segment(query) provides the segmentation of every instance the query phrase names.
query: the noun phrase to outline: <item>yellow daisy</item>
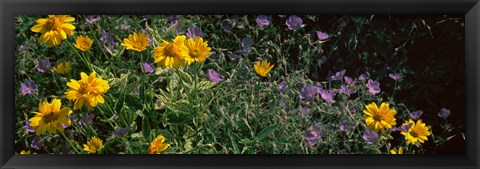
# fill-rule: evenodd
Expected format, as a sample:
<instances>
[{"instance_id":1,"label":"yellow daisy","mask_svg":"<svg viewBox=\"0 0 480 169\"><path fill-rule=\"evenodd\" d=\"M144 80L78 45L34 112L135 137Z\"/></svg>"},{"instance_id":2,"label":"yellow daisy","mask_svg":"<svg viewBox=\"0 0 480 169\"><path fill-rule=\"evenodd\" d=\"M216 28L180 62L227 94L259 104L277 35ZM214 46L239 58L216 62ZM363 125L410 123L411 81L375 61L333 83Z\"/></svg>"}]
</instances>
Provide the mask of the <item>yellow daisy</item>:
<instances>
[{"instance_id":1,"label":"yellow daisy","mask_svg":"<svg viewBox=\"0 0 480 169\"><path fill-rule=\"evenodd\" d=\"M190 64L195 61L200 62L201 62L212 53L209 51L211 50L206 41L204 43L203 38L199 37L198 36L195 40L191 38L189 38L186 42L186 46L188 49L188 54L185 60L187 60L188 64Z\"/></svg>"},{"instance_id":2,"label":"yellow daisy","mask_svg":"<svg viewBox=\"0 0 480 169\"><path fill-rule=\"evenodd\" d=\"M186 38L185 36L177 36L172 43L166 41L162 42L162 44L154 49L152 57L154 58L154 62L157 63L158 68L159 67L166 68L166 67L173 68L177 68L185 63L185 58L189 56L189 50L184 43Z\"/></svg>"},{"instance_id":3,"label":"yellow daisy","mask_svg":"<svg viewBox=\"0 0 480 169\"><path fill-rule=\"evenodd\" d=\"M274 66L273 63L270 67L270 63L266 61L260 62L261 61L257 61L256 63L255 61L254 68L257 74L263 77L266 77L267 75L271 70Z\"/></svg>"},{"instance_id":4,"label":"yellow daisy","mask_svg":"<svg viewBox=\"0 0 480 169\"><path fill-rule=\"evenodd\" d=\"M94 136L92 137L91 137L90 141L87 141L87 144L83 144L84 148L84 150L90 152L94 154L97 153L99 153L103 147L103 143L101 139L100 139L95 136Z\"/></svg>"},{"instance_id":5,"label":"yellow daisy","mask_svg":"<svg viewBox=\"0 0 480 169\"><path fill-rule=\"evenodd\" d=\"M406 140L407 140L407 144L412 144L418 142L423 143L428 140L428 137L426 137L431 135L431 133L429 130L430 127L423 123L421 119L416 122L416 124L412 119L408 119L410 120L402 125L405 125L412 124L408 131L404 131L400 133L403 135L404 135Z\"/></svg>"},{"instance_id":6,"label":"yellow daisy","mask_svg":"<svg viewBox=\"0 0 480 169\"><path fill-rule=\"evenodd\" d=\"M127 50L133 50L139 52L145 51L149 41L147 36L143 33L138 33L138 35L135 31L134 33L129 35L128 38L124 38L123 42L121 45L125 47L126 47Z\"/></svg>"},{"instance_id":7,"label":"yellow daisy","mask_svg":"<svg viewBox=\"0 0 480 169\"><path fill-rule=\"evenodd\" d=\"M75 47L80 50L83 51L88 51L86 50L90 49L91 45L93 44L93 40L91 39L87 36L79 35L81 36L77 37Z\"/></svg>"},{"instance_id":8,"label":"yellow daisy","mask_svg":"<svg viewBox=\"0 0 480 169\"><path fill-rule=\"evenodd\" d=\"M19 153L22 154L31 154L30 150L24 151L26 150L23 150Z\"/></svg>"},{"instance_id":9,"label":"yellow daisy","mask_svg":"<svg viewBox=\"0 0 480 169\"><path fill-rule=\"evenodd\" d=\"M401 147L398 149L398 153L397 152L395 149L392 149L390 150L391 154L398 154L403 154L403 147Z\"/></svg>"},{"instance_id":10,"label":"yellow daisy","mask_svg":"<svg viewBox=\"0 0 480 169\"><path fill-rule=\"evenodd\" d=\"M69 126L71 123L70 119L66 116L72 112L68 107L61 108L61 99L53 99L51 103L44 101L43 103L39 103L38 108L41 112L32 112L36 115L29 119L30 125L32 129L36 129L36 135L40 135L45 134L46 130L50 133L55 134L57 130L63 132L64 130L62 124Z\"/></svg>"},{"instance_id":11,"label":"yellow daisy","mask_svg":"<svg viewBox=\"0 0 480 169\"><path fill-rule=\"evenodd\" d=\"M377 105L374 101L372 103L366 106L366 110L363 111L367 116L362 119L366 122L368 128L374 128L372 129L376 132L381 129L382 133L385 129L389 129L392 128L392 125L396 125L396 120L395 118L396 110L392 109L389 109L389 104L385 102L381 104L380 109L378 109Z\"/></svg>"},{"instance_id":12,"label":"yellow daisy","mask_svg":"<svg viewBox=\"0 0 480 169\"><path fill-rule=\"evenodd\" d=\"M63 74L61 75L69 73L71 69L71 65L69 61L66 62L62 63L61 63L54 67L53 68L53 69L56 73Z\"/></svg>"},{"instance_id":13,"label":"yellow daisy","mask_svg":"<svg viewBox=\"0 0 480 169\"><path fill-rule=\"evenodd\" d=\"M96 77L96 73L92 72L89 76L83 72L81 72L81 80L70 79L70 82L67 82L67 86L71 88L65 92L66 98L71 101L74 101L74 110L81 109L84 104L90 109L94 107L99 103L104 103L104 98L101 96L108 91L110 87L107 81Z\"/></svg>"},{"instance_id":14,"label":"yellow daisy","mask_svg":"<svg viewBox=\"0 0 480 169\"><path fill-rule=\"evenodd\" d=\"M69 35L73 35L74 33L75 26L73 26L70 22L76 21L75 20L75 18L68 15L48 15L48 18L41 18L36 20L36 25L31 28L32 33L33 32L38 32L42 33L42 34L39 39L41 43L47 43L49 47L54 46L58 46L61 42L61 41L66 39L68 34Z\"/></svg>"},{"instance_id":15,"label":"yellow daisy","mask_svg":"<svg viewBox=\"0 0 480 169\"><path fill-rule=\"evenodd\" d=\"M151 143L149 149L147 150L147 154L159 154L167 149L170 145L171 144L163 144L165 140L165 137L162 135L158 135Z\"/></svg>"}]
</instances>

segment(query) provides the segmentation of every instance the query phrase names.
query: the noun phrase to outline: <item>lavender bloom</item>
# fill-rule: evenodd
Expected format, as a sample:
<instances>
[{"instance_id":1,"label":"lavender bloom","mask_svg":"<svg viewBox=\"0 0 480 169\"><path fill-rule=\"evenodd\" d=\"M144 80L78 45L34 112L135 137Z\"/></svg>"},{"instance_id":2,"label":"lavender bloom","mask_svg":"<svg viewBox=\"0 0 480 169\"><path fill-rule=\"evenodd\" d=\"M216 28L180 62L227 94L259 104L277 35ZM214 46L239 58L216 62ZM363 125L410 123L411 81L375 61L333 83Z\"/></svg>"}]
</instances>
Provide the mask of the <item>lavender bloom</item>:
<instances>
[{"instance_id":1,"label":"lavender bloom","mask_svg":"<svg viewBox=\"0 0 480 169\"><path fill-rule=\"evenodd\" d=\"M148 15L142 15L142 21L147 21L148 20L150 16Z\"/></svg>"},{"instance_id":2,"label":"lavender bloom","mask_svg":"<svg viewBox=\"0 0 480 169\"><path fill-rule=\"evenodd\" d=\"M318 61L320 65L326 62L327 59L326 56L322 56Z\"/></svg>"},{"instance_id":3,"label":"lavender bloom","mask_svg":"<svg viewBox=\"0 0 480 169\"><path fill-rule=\"evenodd\" d=\"M305 86L302 91L300 95L300 99L303 101L313 101L316 93L317 93L317 88L314 86Z\"/></svg>"},{"instance_id":4,"label":"lavender bloom","mask_svg":"<svg viewBox=\"0 0 480 169\"><path fill-rule=\"evenodd\" d=\"M178 20L178 18L181 16L179 15L170 15L166 17L167 22L172 22Z\"/></svg>"},{"instance_id":5,"label":"lavender bloom","mask_svg":"<svg viewBox=\"0 0 480 169\"><path fill-rule=\"evenodd\" d=\"M376 132L370 130L366 130L365 129L364 134L362 138L367 141L368 144L372 144L377 140L379 136Z\"/></svg>"},{"instance_id":6,"label":"lavender bloom","mask_svg":"<svg viewBox=\"0 0 480 169\"><path fill-rule=\"evenodd\" d=\"M100 37L99 36L99 41L103 43L105 47L105 50L110 53L113 53L114 48L117 48L115 47L119 45L114 41L114 40L111 35L104 30L102 30L102 33Z\"/></svg>"},{"instance_id":7,"label":"lavender bloom","mask_svg":"<svg viewBox=\"0 0 480 169\"><path fill-rule=\"evenodd\" d=\"M329 36L328 34L323 32L318 31L316 32L318 37L320 41L326 40L330 37Z\"/></svg>"},{"instance_id":8,"label":"lavender bloom","mask_svg":"<svg viewBox=\"0 0 480 169\"><path fill-rule=\"evenodd\" d=\"M368 79L368 75L366 74L361 74L358 78L358 80L367 80Z\"/></svg>"},{"instance_id":9,"label":"lavender bloom","mask_svg":"<svg viewBox=\"0 0 480 169\"><path fill-rule=\"evenodd\" d=\"M131 127L130 126L126 126L128 127L121 128L112 132L113 134L120 137L126 134L130 131Z\"/></svg>"},{"instance_id":10,"label":"lavender bloom","mask_svg":"<svg viewBox=\"0 0 480 169\"><path fill-rule=\"evenodd\" d=\"M29 80L21 84L21 91L23 95L32 94L36 92L37 90L37 86L33 80Z\"/></svg>"},{"instance_id":11,"label":"lavender bloom","mask_svg":"<svg viewBox=\"0 0 480 169\"><path fill-rule=\"evenodd\" d=\"M129 29L130 27L130 25L126 24L121 24L120 27L120 29L125 30Z\"/></svg>"},{"instance_id":12,"label":"lavender bloom","mask_svg":"<svg viewBox=\"0 0 480 169\"><path fill-rule=\"evenodd\" d=\"M300 110L299 115L300 113L300 117L305 118L311 118L312 116L310 111L311 110L306 107L301 107Z\"/></svg>"},{"instance_id":13,"label":"lavender bloom","mask_svg":"<svg viewBox=\"0 0 480 169\"><path fill-rule=\"evenodd\" d=\"M356 90L354 89L350 89L349 87L345 85L341 85L340 88L341 86L340 93L342 93L348 95L355 93L356 93Z\"/></svg>"},{"instance_id":14,"label":"lavender bloom","mask_svg":"<svg viewBox=\"0 0 480 169\"><path fill-rule=\"evenodd\" d=\"M78 123L80 125L84 125L84 126L93 124L93 120L95 119L95 115L93 114L86 114L86 116L79 120Z\"/></svg>"},{"instance_id":15,"label":"lavender bloom","mask_svg":"<svg viewBox=\"0 0 480 169\"><path fill-rule=\"evenodd\" d=\"M36 136L32 139L31 146L30 144L31 148L33 148L39 150L40 150L43 144L41 143L40 142L42 138L41 136Z\"/></svg>"},{"instance_id":16,"label":"lavender bloom","mask_svg":"<svg viewBox=\"0 0 480 169\"><path fill-rule=\"evenodd\" d=\"M451 114L450 110L446 109L447 108L442 108L438 114L438 116L444 119L449 118L447 117Z\"/></svg>"},{"instance_id":17,"label":"lavender bloom","mask_svg":"<svg viewBox=\"0 0 480 169\"><path fill-rule=\"evenodd\" d=\"M196 39L196 37L203 37L203 33L201 28L199 27L189 27L191 28L187 28L187 34L186 32L187 37L194 39Z\"/></svg>"},{"instance_id":18,"label":"lavender bloom","mask_svg":"<svg viewBox=\"0 0 480 169\"><path fill-rule=\"evenodd\" d=\"M19 49L23 51L27 50L28 48L28 44L26 41L25 43L19 46Z\"/></svg>"},{"instance_id":19,"label":"lavender bloom","mask_svg":"<svg viewBox=\"0 0 480 169\"><path fill-rule=\"evenodd\" d=\"M247 37L243 38L242 39L241 45L242 47L242 54L245 55L249 53L250 49L250 46L251 48L254 44L253 40L251 38Z\"/></svg>"},{"instance_id":20,"label":"lavender bloom","mask_svg":"<svg viewBox=\"0 0 480 169\"><path fill-rule=\"evenodd\" d=\"M416 120L420 118L420 117L424 112L421 110L416 110L418 111L411 112L409 115L411 119Z\"/></svg>"},{"instance_id":21,"label":"lavender bloom","mask_svg":"<svg viewBox=\"0 0 480 169\"><path fill-rule=\"evenodd\" d=\"M280 91L285 91L287 86L287 82L283 81L279 84L279 87Z\"/></svg>"},{"instance_id":22,"label":"lavender bloom","mask_svg":"<svg viewBox=\"0 0 480 169\"><path fill-rule=\"evenodd\" d=\"M318 92L319 92L322 98L323 99L327 101L327 102L331 104L336 102L333 99L333 93L327 90L321 89L323 88L318 88Z\"/></svg>"},{"instance_id":23,"label":"lavender bloom","mask_svg":"<svg viewBox=\"0 0 480 169\"><path fill-rule=\"evenodd\" d=\"M296 30L295 31L301 28L302 28L302 26L303 20L299 17L295 16L297 15L292 15L292 17L291 15L287 21L286 22L287 27L288 25L288 29L292 30Z\"/></svg>"},{"instance_id":24,"label":"lavender bloom","mask_svg":"<svg viewBox=\"0 0 480 169\"><path fill-rule=\"evenodd\" d=\"M86 21L88 24L92 24L99 21L100 19L100 17L98 16L90 16L92 15L86 17Z\"/></svg>"},{"instance_id":25,"label":"lavender bloom","mask_svg":"<svg viewBox=\"0 0 480 169\"><path fill-rule=\"evenodd\" d=\"M222 81L221 77L220 79L220 74L219 74L212 69L209 69L208 72L209 77L211 81L217 83Z\"/></svg>"},{"instance_id":26,"label":"lavender bloom","mask_svg":"<svg viewBox=\"0 0 480 169\"><path fill-rule=\"evenodd\" d=\"M41 72L42 73L43 73L49 69L51 68L51 63L50 63L48 58L44 58L44 59L39 60L39 65L37 67L37 71Z\"/></svg>"},{"instance_id":27,"label":"lavender bloom","mask_svg":"<svg viewBox=\"0 0 480 169\"><path fill-rule=\"evenodd\" d=\"M154 70L151 66L151 65L145 62L145 63L142 64L142 68L141 66L143 72L149 73L153 73L154 71Z\"/></svg>"},{"instance_id":28,"label":"lavender bloom","mask_svg":"<svg viewBox=\"0 0 480 169\"><path fill-rule=\"evenodd\" d=\"M392 127L392 131L398 131L403 132L408 131L413 124L414 123L408 123L410 124L403 125L397 128L396 126Z\"/></svg>"},{"instance_id":29,"label":"lavender bloom","mask_svg":"<svg viewBox=\"0 0 480 169\"><path fill-rule=\"evenodd\" d=\"M352 77L344 76L344 81L345 79L346 84L351 85L355 84L357 81L357 80L350 78Z\"/></svg>"},{"instance_id":30,"label":"lavender bloom","mask_svg":"<svg viewBox=\"0 0 480 169\"><path fill-rule=\"evenodd\" d=\"M367 84L365 85L369 88L368 92L374 95L380 92L381 90L380 91L380 86L379 82L371 80L372 79L369 79Z\"/></svg>"},{"instance_id":31,"label":"lavender bloom","mask_svg":"<svg viewBox=\"0 0 480 169\"><path fill-rule=\"evenodd\" d=\"M261 26L261 27L265 27L269 25L270 23L268 16L262 15L260 15L256 17L256 20L257 24Z\"/></svg>"},{"instance_id":32,"label":"lavender bloom","mask_svg":"<svg viewBox=\"0 0 480 169\"><path fill-rule=\"evenodd\" d=\"M339 125L340 130L346 132L350 130L350 129L354 127L354 124L348 120L343 120Z\"/></svg>"},{"instance_id":33,"label":"lavender bloom","mask_svg":"<svg viewBox=\"0 0 480 169\"><path fill-rule=\"evenodd\" d=\"M303 135L304 139L306 139L309 147L315 146L317 141L321 139L325 134L321 129L321 127L319 123L314 123L316 124L311 125Z\"/></svg>"},{"instance_id":34,"label":"lavender bloom","mask_svg":"<svg viewBox=\"0 0 480 169\"><path fill-rule=\"evenodd\" d=\"M233 25L233 21L229 20L230 19L226 19L222 21L221 26L222 30L226 32L230 32L231 28L232 30Z\"/></svg>"},{"instance_id":35,"label":"lavender bloom","mask_svg":"<svg viewBox=\"0 0 480 169\"><path fill-rule=\"evenodd\" d=\"M401 80L403 76L402 73L394 73L396 74L390 73L388 76L394 80L396 81Z\"/></svg>"},{"instance_id":36,"label":"lavender bloom","mask_svg":"<svg viewBox=\"0 0 480 169\"><path fill-rule=\"evenodd\" d=\"M32 129L32 126L31 128L30 123L28 119L27 118L26 123L24 127L26 131L32 133L36 132L36 129Z\"/></svg>"},{"instance_id":37,"label":"lavender bloom","mask_svg":"<svg viewBox=\"0 0 480 169\"><path fill-rule=\"evenodd\" d=\"M343 70L336 72L335 75L334 75L330 77L330 80L335 81L335 80L339 80L343 79L344 75L345 75L346 71L344 68Z\"/></svg>"}]
</instances>

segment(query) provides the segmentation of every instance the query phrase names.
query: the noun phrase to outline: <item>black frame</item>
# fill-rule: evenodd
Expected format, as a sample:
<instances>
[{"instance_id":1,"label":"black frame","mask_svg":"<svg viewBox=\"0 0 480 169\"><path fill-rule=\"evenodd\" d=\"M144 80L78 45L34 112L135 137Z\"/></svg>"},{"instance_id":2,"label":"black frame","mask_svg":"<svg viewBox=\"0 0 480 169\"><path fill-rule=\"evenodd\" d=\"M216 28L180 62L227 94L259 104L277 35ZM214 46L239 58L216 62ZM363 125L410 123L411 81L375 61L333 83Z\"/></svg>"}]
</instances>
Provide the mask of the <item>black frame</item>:
<instances>
[{"instance_id":1,"label":"black frame","mask_svg":"<svg viewBox=\"0 0 480 169\"><path fill-rule=\"evenodd\" d=\"M479 0L296 0L231 0L227 1L213 0L96 0L0 0L0 9L1 13L0 22L0 72L0 165L1 169L27 168L197 168L347 168L479 168L479 127L479 83L480 29L480 5ZM205 14L396 14L418 15L425 14L465 14L466 71L466 130L466 154L457 156L447 155L410 155L398 156L376 155L160 155L156 156L140 155L14 155L14 97L15 47L14 20L16 15L45 15L48 14Z\"/></svg>"}]
</instances>

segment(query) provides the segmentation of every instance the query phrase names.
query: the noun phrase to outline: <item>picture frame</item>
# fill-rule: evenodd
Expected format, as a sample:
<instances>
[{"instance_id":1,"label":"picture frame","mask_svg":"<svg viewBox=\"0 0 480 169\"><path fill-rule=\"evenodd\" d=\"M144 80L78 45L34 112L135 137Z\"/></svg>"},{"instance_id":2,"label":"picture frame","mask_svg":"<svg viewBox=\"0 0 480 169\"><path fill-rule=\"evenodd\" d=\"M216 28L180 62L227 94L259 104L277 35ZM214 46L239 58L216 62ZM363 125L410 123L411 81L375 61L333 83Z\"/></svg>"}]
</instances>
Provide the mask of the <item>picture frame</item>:
<instances>
[{"instance_id":1,"label":"picture frame","mask_svg":"<svg viewBox=\"0 0 480 169\"><path fill-rule=\"evenodd\" d=\"M0 148L0 165L2 169L59 168L188 168L429 168L479 168L479 120L479 80L480 32L480 4L478 0L466 0L462 1L452 0L362 0L358 1L348 0L263 0L233 0L229 1L213 0L198 1L192 0L141 0L137 1L129 0L102 0L98 1L88 0L57 1L53 0L1 0L0 5L1 16L0 47L0 68L1 72L0 81ZM14 35L15 15L45 15L48 14L99 14L124 14L128 15L149 14L197 14L201 15L208 14L353 14L359 15L368 14L411 15L416 14L465 14L466 86L466 135L466 154L457 156L447 155L406 155L402 156L368 155L170 155L62 155L18 155L14 153L14 92L15 52Z\"/></svg>"}]
</instances>

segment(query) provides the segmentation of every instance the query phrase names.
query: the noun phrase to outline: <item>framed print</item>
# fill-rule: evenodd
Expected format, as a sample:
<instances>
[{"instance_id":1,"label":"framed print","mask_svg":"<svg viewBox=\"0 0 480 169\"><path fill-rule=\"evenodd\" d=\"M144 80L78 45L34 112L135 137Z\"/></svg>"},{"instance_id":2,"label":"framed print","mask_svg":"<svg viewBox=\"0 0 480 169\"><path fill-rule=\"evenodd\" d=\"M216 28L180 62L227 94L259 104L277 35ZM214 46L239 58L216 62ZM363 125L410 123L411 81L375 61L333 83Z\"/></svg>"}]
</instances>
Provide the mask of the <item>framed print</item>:
<instances>
[{"instance_id":1,"label":"framed print","mask_svg":"<svg viewBox=\"0 0 480 169\"><path fill-rule=\"evenodd\" d=\"M428 0L407 2L393 0L387 1L256 1L155 1L151 0L135 1L67 1L31 0L9 1L1 1L1 77L0 118L1 122L0 165L4 169L17 168L426 168L478 168L478 107L479 1Z\"/></svg>"}]
</instances>

